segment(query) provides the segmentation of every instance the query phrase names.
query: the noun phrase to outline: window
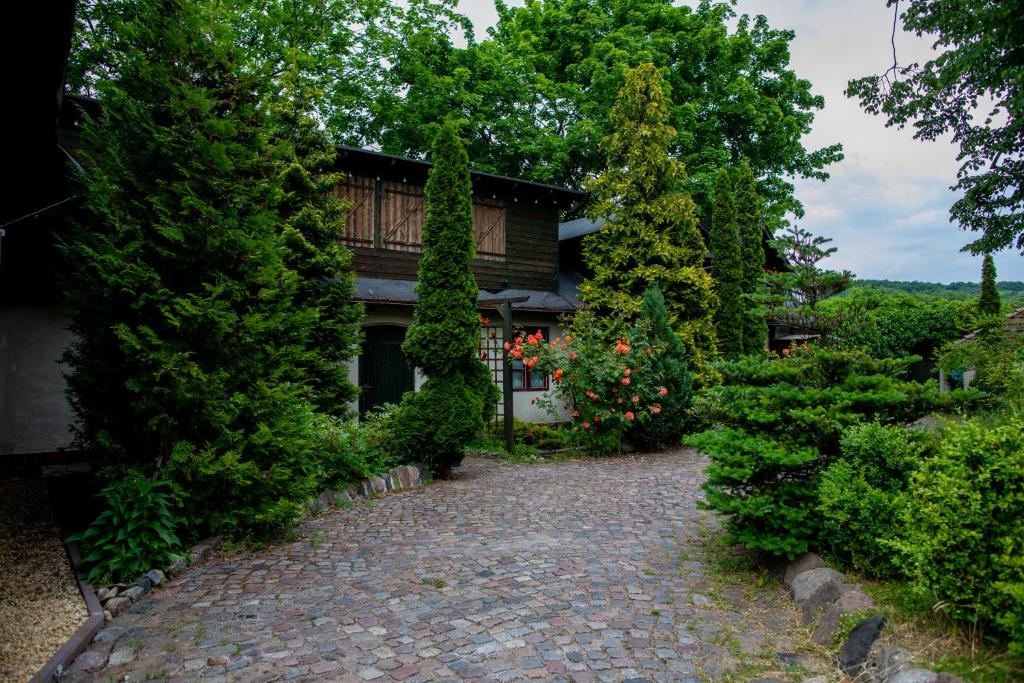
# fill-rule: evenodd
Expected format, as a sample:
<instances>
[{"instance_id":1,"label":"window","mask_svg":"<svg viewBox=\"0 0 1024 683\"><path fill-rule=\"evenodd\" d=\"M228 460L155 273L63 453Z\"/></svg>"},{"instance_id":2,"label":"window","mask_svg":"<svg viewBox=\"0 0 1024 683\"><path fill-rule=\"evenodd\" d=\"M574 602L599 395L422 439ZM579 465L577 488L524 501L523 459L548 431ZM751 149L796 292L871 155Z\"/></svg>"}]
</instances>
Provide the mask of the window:
<instances>
[{"instance_id":1,"label":"window","mask_svg":"<svg viewBox=\"0 0 1024 683\"><path fill-rule=\"evenodd\" d=\"M521 360L512 360L512 382L513 390L518 391L543 391L549 389L549 384L548 375L539 371L535 371L525 367ZM539 330L546 340L549 336L549 328L543 327L539 328L530 328L534 331Z\"/></svg>"}]
</instances>

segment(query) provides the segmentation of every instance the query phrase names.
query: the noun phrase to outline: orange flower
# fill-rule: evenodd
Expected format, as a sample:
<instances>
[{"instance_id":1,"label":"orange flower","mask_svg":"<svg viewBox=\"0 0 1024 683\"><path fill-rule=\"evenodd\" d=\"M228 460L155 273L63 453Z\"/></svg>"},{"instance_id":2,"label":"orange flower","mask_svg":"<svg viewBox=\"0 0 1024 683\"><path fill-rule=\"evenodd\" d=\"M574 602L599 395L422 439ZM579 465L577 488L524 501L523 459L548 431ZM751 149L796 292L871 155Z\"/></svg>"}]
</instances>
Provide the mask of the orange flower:
<instances>
[{"instance_id":1,"label":"orange flower","mask_svg":"<svg viewBox=\"0 0 1024 683\"><path fill-rule=\"evenodd\" d=\"M523 338L521 337L516 337L515 339L515 343L518 344L522 344L523 342Z\"/></svg>"},{"instance_id":2,"label":"orange flower","mask_svg":"<svg viewBox=\"0 0 1024 683\"><path fill-rule=\"evenodd\" d=\"M601 419L600 415L595 415L593 418L594 423L596 424L600 422L602 420Z\"/></svg>"},{"instance_id":3,"label":"orange flower","mask_svg":"<svg viewBox=\"0 0 1024 683\"><path fill-rule=\"evenodd\" d=\"M624 400L620 397L621 398L617 398L616 401L617 404L621 404L623 401Z\"/></svg>"},{"instance_id":4,"label":"orange flower","mask_svg":"<svg viewBox=\"0 0 1024 683\"><path fill-rule=\"evenodd\" d=\"M573 417L579 417L580 414L578 410L574 410L573 413Z\"/></svg>"},{"instance_id":5,"label":"orange flower","mask_svg":"<svg viewBox=\"0 0 1024 683\"><path fill-rule=\"evenodd\" d=\"M649 347L648 346L645 350L647 354L653 354L653 348Z\"/></svg>"},{"instance_id":6,"label":"orange flower","mask_svg":"<svg viewBox=\"0 0 1024 683\"><path fill-rule=\"evenodd\" d=\"M659 386L658 394L661 396L665 396L669 393L667 388L663 386L661 386L660 388Z\"/></svg>"},{"instance_id":7,"label":"orange flower","mask_svg":"<svg viewBox=\"0 0 1024 683\"><path fill-rule=\"evenodd\" d=\"M511 349L511 345L510 343L506 341L503 345L504 349L507 351Z\"/></svg>"},{"instance_id":8,"label":"orange flower","mask_svg":"<svg viewBox=\"0 0 1024 683\"><path fill-rule=\"evenodd\" d=\"M631 383L631 379L628 377L623 377L621 380L621 384L625 385L629 385Z\"/></svg>"},{"instance_id":9,"label":"orange flower","mask_svg":"<svg viewBox=\"0 0 1024 683\"><path fill-rule=\"evenodd\" d=\"M555 381L561 381L563 377L564 372L561 368L557 368L554 372L552 376Z\"/></svg>"},{"instance_id":10,"label":"orange flower","mask_svg":"<svg viewBox=\"0 0 1024 683\"><path fill-rule=\"evenodd\" d=\"M582 425L584 429L589 429L591 425L591 423L587 421L583 421Z\"/></svg>"},{"instance_id":11,"label":"orange flower","mask_svg":"<svg viewBox=\"0 0 1024 683\"><path fill-rule=\"evenodd\" d=\"M640 402L640 398L638 395L634 395L631 400L632 400L633 403L638 403Z\"/></svg>"},{"instance_id":12,"label":"orange flower","mask_svg":"<svg viewBox=\"0 0 1024 683\"><path fill-rule=\"evenodd\" d=\"M572 339L571 335L566 335L565 337L565 341L567 342L572 340Z\"/></svg>"},{"instance_id":13,"label":"orange flower","mask_svg":"<svg viewBox=\"0 0 1024 683\"><path fill-rule=\"evenodd\" d=\"M662 408L660 404L656 403L655 404L651 406L650 411L652 414L658 414L661 412Z\"/></svg>"},{"instance_id":14,"label":"orange flower","mask_svg":"<svg viewBox=\"0 0 1024 683\"><path fill-rule=\"evenodd\" d=\"M482 325L487 325L491 322L490 321L487 317L481 316L480 317L480 321Z\"/></svg>"},{"instance_id":15,"label":"orange flower","mask_svg":"<svg viewBox=\"0 0 1024 683\"><path fill-rule=\"evenodd\" d=\"M627 421L631 421L635 419L635 414L631 411L627 411L625 414Z\"/></svg>"},{"instance_id":16,"label":"orange flower","mask_svg":"<svg viewBox=\"0 0 1024 683\"><path fill-rule=\"evenodd\" d=\"M574 360L577 358L577 354L574 352L570 352L568 355L568 356L570 360Z\"/></svg>"},{"instance_id":17,"label":"orange flower","mask_svg":"<svg viewBox=\"0 0 1024 683\"><path fill-rule=\"evenodd\" d=\"M629 377L631 374L631 370L630 368L626 368L624 371L624 376Z\"/></svg>"},{"instance_id":18,"label":"orange flower","mask_svg":"<svg viewBox=\"0 0 1024 683\"><path fill-rule=\"evenodd\" d=\"M568 349L567 348L567 344L563 342L561 345L561 349L564 350Z\"/></svg>"}]
</instances>

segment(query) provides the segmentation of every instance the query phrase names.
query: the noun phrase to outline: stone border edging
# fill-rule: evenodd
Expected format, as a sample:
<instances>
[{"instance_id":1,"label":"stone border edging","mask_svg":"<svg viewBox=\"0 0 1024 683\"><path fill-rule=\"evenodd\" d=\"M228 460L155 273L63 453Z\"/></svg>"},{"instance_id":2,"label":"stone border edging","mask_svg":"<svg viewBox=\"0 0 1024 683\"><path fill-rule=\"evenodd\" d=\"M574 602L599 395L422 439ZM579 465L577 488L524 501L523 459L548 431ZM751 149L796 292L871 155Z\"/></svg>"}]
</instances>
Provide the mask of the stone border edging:
<instances>
[{"instance_id":1,"label":"stone border edging","mask_svg":"<svg viewBox=\"0 0 1024 683\"><path fill-rule=\"evenodd\" d=\"M345 488L336 490L327 489L306 504L306 512L311 516L319 514L333 506L340 506L352 503L361 499L394 491L405 490L421 486L425 479L422 473L426 470L421 466L403 465L394 468L378 476L367 478Z\"/></svg>"},{"instance_id":2,"label":"stone border edging","mask_svg":"<svg viewBox=\"0 0 1024 683\"><path fill-rule=\"evenodd\" d=\"M51 683L55 680L59 680L71 663L91 642L96 633L105 621L102 607L91 584L78 578L77 568L82 557L76 543L65 543L65 548L81 595L87 607L88 615L86 619L30 680L30 683Z\"/></svg>"},{"instance_id":3,"label":"stone border edging","mask_svg":"<svg viewBox=\"0 0 1024 683\"><path fill-rule=\"evenodd\" d=\"M782 581L801 612L801 624L814 627L811 639L818 645L833 647L837 639L847 627L854 626L834 657L843 673L853 678L856 683L964 683L961 679L948 673L939 673L912 666L908 651L896 646L881 645L879 641L885 622L873 600L842 574L826 566L821 557L814 553L805 553L785 567Z\"/></svg>"}]
</instances>

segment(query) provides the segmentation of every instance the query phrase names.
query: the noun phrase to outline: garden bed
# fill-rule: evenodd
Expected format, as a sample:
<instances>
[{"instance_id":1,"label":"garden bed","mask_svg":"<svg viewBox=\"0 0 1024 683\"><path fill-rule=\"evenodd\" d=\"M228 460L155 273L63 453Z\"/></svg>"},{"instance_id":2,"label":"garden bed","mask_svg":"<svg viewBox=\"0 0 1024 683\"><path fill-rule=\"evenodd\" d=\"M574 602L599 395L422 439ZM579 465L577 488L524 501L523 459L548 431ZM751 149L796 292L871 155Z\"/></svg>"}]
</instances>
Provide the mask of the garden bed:
<instances>
[{"instance_id":1,"label":"garden bed","mask_svg":"<svg viewBox=\"0 0 1024 683\"><path fill-rule=\"evenodd\" d=\"M14 479L0 481L0 680L27 681L35 675L88 617L88 612L69 564L59 528L53 516L44 483L38 480Z\"/></svg>"}]
</instances>

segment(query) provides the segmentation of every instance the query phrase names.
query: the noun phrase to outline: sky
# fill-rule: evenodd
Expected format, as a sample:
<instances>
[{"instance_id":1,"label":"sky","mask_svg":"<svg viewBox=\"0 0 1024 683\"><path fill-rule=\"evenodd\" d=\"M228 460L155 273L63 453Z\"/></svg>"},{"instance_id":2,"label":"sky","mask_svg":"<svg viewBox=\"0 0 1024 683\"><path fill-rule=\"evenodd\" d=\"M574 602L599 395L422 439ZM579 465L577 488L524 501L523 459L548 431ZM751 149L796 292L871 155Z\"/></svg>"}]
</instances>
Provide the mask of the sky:
<instances>
[{"instance_id":1,"label":"sky","mask_svg":"<svg viewBox=\"0 0 1024 683\"><path fill-rule=\"evenodd\" d=\"M948 210L957 197L948 187L956 182L957 148L951 141L916 142L910 129L885 128L884 119L867 114L843 94L849 79L883 72L892 64L892 11L883 0L737 0L737 13L764 14L772 27L791 29L797 34L791 44L791 65L798 76L812 82L814 92L825 97L825 108L817 113L813 129L803 140L810 150L841 141L846 159L828 169L832 177L826 182L796 179L797 196L805 206L806 216L796 222L810 232L832 238L838 253L823 263L829 268L849 270L864 279L918 280L935 282L976 281L980 278L981 259L959 251L974 235L949 222ZM484 39L486 30L497 19L492 0L460 0L459 9L472 19L478 39ZM899 31L896 42L900 63L928 59L930 41ZM1024 258L1013 249L995 255L999 280L1024 280ZM509 6L521 5L523 0L505 0Z\"/></svg>"}]
</instances>

